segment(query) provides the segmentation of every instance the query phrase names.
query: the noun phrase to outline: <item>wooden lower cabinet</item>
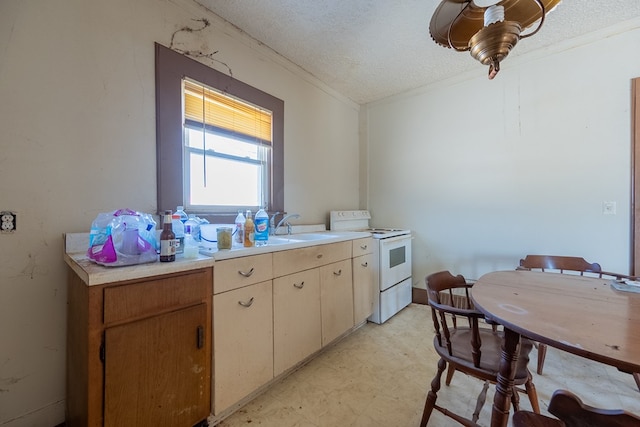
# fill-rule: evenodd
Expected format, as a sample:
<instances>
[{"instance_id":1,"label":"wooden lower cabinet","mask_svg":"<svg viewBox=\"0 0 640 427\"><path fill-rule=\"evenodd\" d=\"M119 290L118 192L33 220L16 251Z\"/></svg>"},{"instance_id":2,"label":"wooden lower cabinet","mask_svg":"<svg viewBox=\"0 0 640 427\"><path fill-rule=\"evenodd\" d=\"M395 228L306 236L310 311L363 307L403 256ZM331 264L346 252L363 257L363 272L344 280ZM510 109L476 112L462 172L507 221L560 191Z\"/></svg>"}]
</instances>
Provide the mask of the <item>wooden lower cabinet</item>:
<instances>
[{"instance_id":1,"label":"wooden lower cabinet","mask_svg":"<svg viewBox=\"0 0 640 427\"><path fill-rule=\"evenodd\" d=\"M365 321L373 313L374 297L374 271L373 254L368 254L354 258L352 263L353 273L354 314L354 324L359 324Z\"/></svg>"},{"instance_id":2,"label":"wooden lower cabinet","mask_svg":"<svg viewBox=\"0 0 640 427\"><path fill-rule=\"evenodd\" d=\"M214 414L217 415L268 382L273 378L273 301L272 280L213 295L214 355L213 359L214 381Z\"/></svg>"},{"instance_id":3,"label":"wooden lower cabinet","mask_svg":"<svg viewBox=\"0 0 640 427\"><path fill-rule=\"evenodd\" d=\"M320 296L320 282L319 269L316 268L274 279L273 289L274 325L274 375L276 376L287 370L322 348L321 327Z\"/></svg>"},{"instance_id":4,"label":"wooden lower cabinet","mask_svg":"<svg viewBox=\"0 0 640 427\"><path fill-rule=\"evenodd\" d=\"M325 346L354 326L354 316L352 278L352 266L351 259L345 259L345 260L319 267L320 277L321 311L322 327L322 345Z\"/></svg>"},{"instance_id":5,"label":"wooden lower cabinet","mask_svg":"<svg viewBox=\"0 0 640 427\"><path fill-rule=\"evenodd\" d=\"M204 326L207 321L207 304L200 304L196 306L106 329L105 334L105 414L104 427L137 426L192 426L208 416L209 394L205 390L211 386L203 381L203 374L210 363L204 350Z\"/></svg>"},{"instance_id":6,"label":"wooden lower cabinet","mask_svg":"<svg viewBox=\"0 0 640 427\"><path fill-rule=\"evenodd\" d=\"M66 426L192 426L206 419L210 415L211 365L211 302L213 273L211 267L120 282L88 286L70 268L68 286Z\"/></svg>"}]
</instances>

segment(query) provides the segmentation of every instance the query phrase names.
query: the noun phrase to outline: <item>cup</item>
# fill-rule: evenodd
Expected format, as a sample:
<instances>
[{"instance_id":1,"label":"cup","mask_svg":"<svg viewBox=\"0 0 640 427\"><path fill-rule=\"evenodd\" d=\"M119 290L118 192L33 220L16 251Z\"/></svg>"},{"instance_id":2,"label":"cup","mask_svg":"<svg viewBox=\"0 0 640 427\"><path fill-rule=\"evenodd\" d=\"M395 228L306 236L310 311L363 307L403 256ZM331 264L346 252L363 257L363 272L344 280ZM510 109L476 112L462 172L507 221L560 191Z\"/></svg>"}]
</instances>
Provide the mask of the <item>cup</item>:
<instances>
[{"instance_id":1,"label":"cup","mask_svg":"<svg viewBox=\"0 0 640 427\"><path fill-rule=\"evenodd\" d=\"M217 248L220 250L227 249L231 249L232 245L232 227L217 227Z\"/></svg>"}]
</instances>

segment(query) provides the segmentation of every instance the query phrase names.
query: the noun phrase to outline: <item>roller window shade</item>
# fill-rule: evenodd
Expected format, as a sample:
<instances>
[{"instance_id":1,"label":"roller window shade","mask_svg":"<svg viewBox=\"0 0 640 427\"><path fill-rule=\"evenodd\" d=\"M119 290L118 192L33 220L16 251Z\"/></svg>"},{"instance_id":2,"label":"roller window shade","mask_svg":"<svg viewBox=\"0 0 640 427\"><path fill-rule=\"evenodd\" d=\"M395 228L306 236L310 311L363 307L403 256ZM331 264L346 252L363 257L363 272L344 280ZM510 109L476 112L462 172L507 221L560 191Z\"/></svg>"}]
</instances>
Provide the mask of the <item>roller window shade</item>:
<instances>
[{"instance_id":1,"label":"roller window shade","mask_svg":"<svg viewBox=\"0 0 640 427\"><path fill-rule=\"evenodd\" d=\"M201 123L221 130L226 133L237 134L245 139L248 137L256 140L256 143L271 145L272 141L272 113L268 111L238 100L206 87L188 80L184 80L184 113L185 121Z\"/></svg>"}]
</instances>

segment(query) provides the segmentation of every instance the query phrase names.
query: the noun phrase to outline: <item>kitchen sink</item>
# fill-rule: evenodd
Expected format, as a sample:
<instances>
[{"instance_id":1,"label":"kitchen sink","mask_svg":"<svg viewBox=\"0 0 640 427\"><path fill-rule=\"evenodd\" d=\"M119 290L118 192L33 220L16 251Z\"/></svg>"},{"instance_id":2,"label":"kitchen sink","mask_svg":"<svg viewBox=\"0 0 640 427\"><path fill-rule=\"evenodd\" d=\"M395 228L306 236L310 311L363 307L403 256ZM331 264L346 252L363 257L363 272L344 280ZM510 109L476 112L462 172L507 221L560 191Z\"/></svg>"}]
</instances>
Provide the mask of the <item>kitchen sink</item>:
<instances>
[{"instance_id":1,"label":"kitchen sink","mask_svg":"<svg viewBox=\"0 0 640 427\"><path fill-rule=\"evenodd\" d=\"M339 237L338 235L327 233L302 233L296 234L291 235L291 239L298 241L311 241L324 240Z\"/></svg>"}]
</instances>

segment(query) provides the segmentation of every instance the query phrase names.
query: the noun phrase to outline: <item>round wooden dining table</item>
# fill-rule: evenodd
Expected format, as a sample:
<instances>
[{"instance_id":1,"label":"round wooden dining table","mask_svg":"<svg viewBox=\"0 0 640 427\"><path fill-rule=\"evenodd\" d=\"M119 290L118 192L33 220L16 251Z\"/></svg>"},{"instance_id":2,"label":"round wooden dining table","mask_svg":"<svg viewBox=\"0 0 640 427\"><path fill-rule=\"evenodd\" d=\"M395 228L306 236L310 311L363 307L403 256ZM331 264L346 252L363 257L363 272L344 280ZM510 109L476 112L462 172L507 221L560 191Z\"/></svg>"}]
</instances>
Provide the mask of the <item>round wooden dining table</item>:
<instances>
[{"instance_id":1,"label":"round wooden dining table","mask_svg":"<svg viewBox=\"0 0 640 427\"><path fill-rule=\"evenodd\" d=\"M494 272L483 275L473 286L471 296L475 305L487 318L504 326L505 331L498 378L492 411L491 427L507 427L513 383L515 361L521 335L526 337L583 357L610 365L629 373L640 372L640 293L625 292L614 289L610 279L588 277L568 274L511 270Z\"/></svg>"}]
</instances>

